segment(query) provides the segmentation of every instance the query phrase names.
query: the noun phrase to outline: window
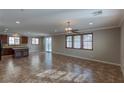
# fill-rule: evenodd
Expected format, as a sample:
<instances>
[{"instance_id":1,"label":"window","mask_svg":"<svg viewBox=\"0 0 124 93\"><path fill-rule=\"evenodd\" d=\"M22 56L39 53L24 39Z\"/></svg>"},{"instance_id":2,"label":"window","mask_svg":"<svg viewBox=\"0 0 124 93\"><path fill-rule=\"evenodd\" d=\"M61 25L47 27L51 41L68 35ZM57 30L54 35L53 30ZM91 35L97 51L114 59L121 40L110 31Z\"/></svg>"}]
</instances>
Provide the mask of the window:
<instances>
[{"instance_id":1,"label":"window","mask_svg":"<svg viewBox=\"0 0 124 93\"><path fill-rule=\"evenodd\" d=\"M67 36L66 39L66 47L68 48L72 48L72 36Z\"/></svg>"},{"instance_id":2,"label":"window","mask_svg":"<svg viewBox=\"0 0 124 93\"><path fill-rule=\"evenodd\" d=\"M75 35L77 36L73 36L74 41L73 39L74 43L73 41L73 47L76 48L81 48L81 36L79 35Z\"/></svg>"},{"instance_id":3,"label":"window","mask_svg":"<svg viewBox=\"0 0 124 93\"><path fill-rule=\"evenodd\" d=\"M39 44L39 38L32 38L32 44L37 44L35 45Z\"/></svg>"},{"instance_id":4,"label":"window","mask_svg":"<svg viewBox=\"0 0 124 93\"><path fill-rule=\"evenodd\" d=\"M20 43L20 37L9 37L9 45L19 45Z\"/></svg>"},{"instance_id":5,"label":"window","mask_svg":"<svg viewBox=\"0 0 124 93\"><path fill-rule=\"evenodd\" d=\"M83 49L92 50L93 48L93 34L91 33L86 33L88 34L84 34L80 35L82 34L78 35L70 35L66 36L66 48L70 48L79 49Z\"/></svg>"},{"instance_id":6,"label":"window","mask_svg":"<svg viewBox=\"0 0 124 93\"><path fill-rule=\"evenodd\" d=\"M92 49L93 48L92 45L93 40L92 39L92 34L84 34L83 37L83 49Z\"/></svg>"}]
</instances>

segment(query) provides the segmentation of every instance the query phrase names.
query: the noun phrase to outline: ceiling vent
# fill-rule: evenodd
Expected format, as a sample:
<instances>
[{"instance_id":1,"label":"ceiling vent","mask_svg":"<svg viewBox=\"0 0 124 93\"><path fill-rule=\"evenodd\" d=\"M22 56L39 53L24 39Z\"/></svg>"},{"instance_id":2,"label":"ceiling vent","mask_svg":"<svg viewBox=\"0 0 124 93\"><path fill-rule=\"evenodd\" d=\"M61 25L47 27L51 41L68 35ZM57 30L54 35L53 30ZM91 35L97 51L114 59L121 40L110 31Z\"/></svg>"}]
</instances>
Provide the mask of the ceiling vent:
<instances>
[{"instance_id":1,"label":"ceiling vent","mask_svg":"<svg viewBox=\"0 0 124 93\"><path fill-rule=\"evenodd\" d=\"M97 10L99 11L96 11L92 13L94 16L98 16L102 14L104 12L101 10Z\"/></svg>"}]
</instances>

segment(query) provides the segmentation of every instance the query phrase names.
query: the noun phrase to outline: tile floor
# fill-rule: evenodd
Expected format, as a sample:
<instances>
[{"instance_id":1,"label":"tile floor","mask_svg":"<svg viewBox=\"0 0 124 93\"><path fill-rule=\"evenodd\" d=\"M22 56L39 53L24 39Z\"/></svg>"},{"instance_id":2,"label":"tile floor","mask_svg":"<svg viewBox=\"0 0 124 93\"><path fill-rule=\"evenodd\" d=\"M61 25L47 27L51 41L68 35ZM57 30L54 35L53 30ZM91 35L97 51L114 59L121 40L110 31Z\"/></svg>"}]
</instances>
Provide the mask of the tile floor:
<instances>
[{"instance_id":1,"label":"tile floor","mask_svg":"<svg viewBox=\"0 0 124 93\"><path fill-rule=\"evenodd\" d=\"M84 82L93 83L123 83L124 81L122 75L121 70L119 66L112 65L101 63L85 60L80 59L56 54L46 53L36 53L29 55L29 57L28 57L17 59L13 59L12 56L6 56L2 57L2 61L0 61L0 82L3 83L86 83Z\"/></svg>"}]
</instances>

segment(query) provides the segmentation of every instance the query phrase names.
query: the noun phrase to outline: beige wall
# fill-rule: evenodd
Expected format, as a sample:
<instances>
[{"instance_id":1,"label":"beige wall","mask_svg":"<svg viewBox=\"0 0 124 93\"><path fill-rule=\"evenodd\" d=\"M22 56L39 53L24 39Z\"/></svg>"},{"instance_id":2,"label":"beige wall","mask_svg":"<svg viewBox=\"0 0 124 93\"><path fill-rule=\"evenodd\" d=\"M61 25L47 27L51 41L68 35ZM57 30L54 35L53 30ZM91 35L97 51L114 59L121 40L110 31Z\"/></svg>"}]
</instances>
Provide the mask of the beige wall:
<instances>
[{"instance_id":1,"label":"beige wall","mask_svg":"<svg viewBox=\"0 0 124 93\"><path fill-rule=\"evenodd\" d=\"M121 63L122 65L121 64L123 74L124 76L124 25L123 23L121 30Z\"/></svg>"},{"instance_id":2,"label":"beige wall","mask_svg":"<svg viewBox=\"0 0 124 93\"><path fill-rule=\"evenodd\" d=\"M63 35L53 36L53 52L62 53L66 54L67 55L76 56L81 58L85 58L99 60L103 61L107 62L106 61L111 63L120 64L120 29L118 28L116 29L102 30L98 31L94 31L93 34L93 51L86 50L66 49L65 46L65 36Z\"/></svg>"}]
</instances>

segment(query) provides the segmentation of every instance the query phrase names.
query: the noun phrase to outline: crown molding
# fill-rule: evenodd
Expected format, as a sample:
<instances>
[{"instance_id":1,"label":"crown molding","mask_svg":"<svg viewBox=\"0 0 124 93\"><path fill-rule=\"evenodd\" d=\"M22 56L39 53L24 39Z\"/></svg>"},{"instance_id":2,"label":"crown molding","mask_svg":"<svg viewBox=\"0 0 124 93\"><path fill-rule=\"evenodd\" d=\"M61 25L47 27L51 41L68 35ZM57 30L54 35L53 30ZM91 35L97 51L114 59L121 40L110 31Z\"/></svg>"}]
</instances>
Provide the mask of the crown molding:
<instances>
[{"instance_id":1,"label":"crown molding","mask_svg":"<svg viewBox=\"0 0 124 93\"><path fill-rule=\"evenodd\" d=\"M79 33L90 32L101 30L105 30L112 29L120 28L120 26L112 26L108 27L104 27L96 28L84 29L80 29L80 31L78 31ZM51 34L53 35L51 36L58 35L64 35L66 33L62 32L60 33Z\"/></svg>"},{"instance_id":2,"label":"crown molding","mask_svg":"<svg viewBox=\"0 0 124 93\"><path fill-rule=\"evenodd\" d=\"M83 32L81 31L86 32L92 31L105 30L110 29L121 28L118 26L109 26L111 27L106 27L94 28L85 29L81 29L79 32Z\"/></svg>"}]
</instances>

